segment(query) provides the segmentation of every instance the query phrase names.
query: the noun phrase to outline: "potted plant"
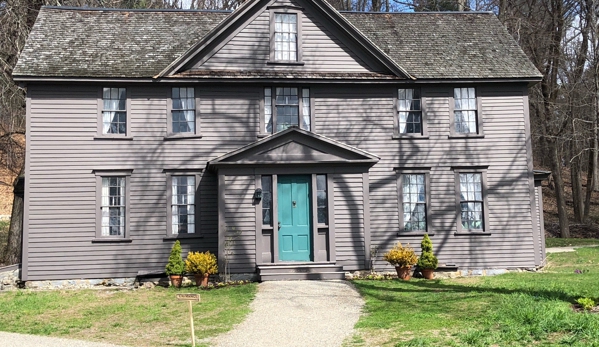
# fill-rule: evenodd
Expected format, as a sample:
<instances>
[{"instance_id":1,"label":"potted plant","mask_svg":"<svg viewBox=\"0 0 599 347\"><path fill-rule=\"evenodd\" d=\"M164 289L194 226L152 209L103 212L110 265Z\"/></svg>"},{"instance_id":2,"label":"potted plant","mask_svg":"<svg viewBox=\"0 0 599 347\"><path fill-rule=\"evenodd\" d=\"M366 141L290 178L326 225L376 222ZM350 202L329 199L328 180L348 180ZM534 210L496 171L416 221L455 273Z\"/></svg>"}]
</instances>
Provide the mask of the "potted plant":
<instances>
[{"instance_id":1,"label":"potted plant","mask_svg":"<svg viewBox=\"0 0 599 347\"><path fill-rule=\"evenodd\" d=\"M399 243L388 252L383 255L383 259L393 265L396 269L399 278L405 280L409 280L411 277L410 271L412 265L416 264L418 260L413 248L409 247L409 243L405 248Z\"/></svg>"},{"instance_id":2,"label":"potted plant","mask_svg":"<svg viewBox=\"0 0 599 347\"><path fill-rule=\"evenodd\" d=\"M438 264L438 259L433 253L433 247L432 242L428 234L425 234L421 243L421 248L422 252L417 264L422 273L423 277L426 279L433 279L433 271L437 268Z\"/></svg>"},{"instance_id":3,"label":"potted plant","mask_svg":"<svg viewBox=\"0 0 599 347\"><path fill-rule=\"evenodd\" d=\"M185 261L186 272L194 274L195 279L197 287L198 286L206 287L208 284L209 275L218 273L217 257L208 251L204 253L198 252L190 252Z\"/></svg>"},{"instance_id":4,"label":"potted plant","mask_svg":"<svg viewBox=\"0 0 599 347\"><path fill-rule=\"evenodd\" d=\"M183 276L182 276L185 270L185 264L182 259L181 254L181 247L180 242L178 239L173 246L171 250L168 262L165 268L165 272L169 277L172 285L177 288L181 287Z\"/></svg>"}]
</instances>

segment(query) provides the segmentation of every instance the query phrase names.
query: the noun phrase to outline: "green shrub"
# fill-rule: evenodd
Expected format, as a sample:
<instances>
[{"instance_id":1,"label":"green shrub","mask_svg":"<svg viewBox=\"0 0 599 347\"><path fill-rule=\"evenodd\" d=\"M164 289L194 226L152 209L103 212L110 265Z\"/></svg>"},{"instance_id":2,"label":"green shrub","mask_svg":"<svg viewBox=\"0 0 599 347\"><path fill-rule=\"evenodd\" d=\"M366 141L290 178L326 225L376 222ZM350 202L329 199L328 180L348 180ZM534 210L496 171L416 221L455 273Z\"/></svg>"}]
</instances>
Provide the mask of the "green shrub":
<instances>
[{"instance_id":1,"label":"green shrub","mask_svg":"<svg viewBox=\"0 0 599 347\"><path fill-rule=\"evenodd\" d=\"M589 298L584 297L576 300L576 301L585 311L589 311L595 307L596 305L595 301L594 300Z\"/></svg>"},{"instance_id":2,"label":"green shrub","mask_svg":"<svg viewBox=\"0 0 599 347\"><path fill-rule=\"evenodd\" d=\"M218 271L217 259L215 255L208 251L204 253L198 252L190 252L186 258L185 263L186 271L193 274L216 274Z\"/></svg>"},{"instance_id":3,"label":"green shrub","mask_svg":"<svg viewBox=\"0 0 599 347\"><path fill-rule=\"evenodd\" d=\"M438 261L437 257L433 253L433 249L432 242L428 234L425 234L421 243L422 253L418 261L418 267L422 269L436 269L438 265Z\"/></svg>"},{"instance_id":4,"label":"green shrub","mask_svg":"<svg viewBox=\"0 0 599 347\"><path fill-rule=\"evenodd\" d=\"M181 254L181 247L180 242L178 239L173 246L171 250L168 262L165 268L166 275L182 275L185 270L185 264L182 259Z\"/></svg>"}]
</instances>

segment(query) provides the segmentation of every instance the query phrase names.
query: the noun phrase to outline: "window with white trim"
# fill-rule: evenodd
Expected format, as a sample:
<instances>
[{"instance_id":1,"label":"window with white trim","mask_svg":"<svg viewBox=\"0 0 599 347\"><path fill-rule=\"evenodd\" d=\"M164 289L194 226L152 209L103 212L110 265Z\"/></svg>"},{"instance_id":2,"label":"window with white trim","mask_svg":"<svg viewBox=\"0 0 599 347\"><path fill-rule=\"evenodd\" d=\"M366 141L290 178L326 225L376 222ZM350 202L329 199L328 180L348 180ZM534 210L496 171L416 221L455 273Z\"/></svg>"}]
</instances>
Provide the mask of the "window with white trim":
<instances>
[{"instance_id":1,"label":"window with white trim","mask_svg":"<svg viewBox=\"0 0 599 347\"><path fill-rule=\"evenodd\" d=\"M102 109L101 113L102 121L102 134L110 134L127 135L127 95L126 88L103 88L102 93Z\"/></svg>"},{"instance_id":2,"label":"window with white trim","mask_svg":"<svg viewBox=\"0 0 599 347\"><path fill-rule=\"evenodd\" d=\"M302 129L310 131L311 127L311 111L310 88L286 87L266 87L264 90L264 98L263 121L260 123L263 124L263 133L268 134L279 132L293 126L298 126Z\"/></svg>"}]
</instances>

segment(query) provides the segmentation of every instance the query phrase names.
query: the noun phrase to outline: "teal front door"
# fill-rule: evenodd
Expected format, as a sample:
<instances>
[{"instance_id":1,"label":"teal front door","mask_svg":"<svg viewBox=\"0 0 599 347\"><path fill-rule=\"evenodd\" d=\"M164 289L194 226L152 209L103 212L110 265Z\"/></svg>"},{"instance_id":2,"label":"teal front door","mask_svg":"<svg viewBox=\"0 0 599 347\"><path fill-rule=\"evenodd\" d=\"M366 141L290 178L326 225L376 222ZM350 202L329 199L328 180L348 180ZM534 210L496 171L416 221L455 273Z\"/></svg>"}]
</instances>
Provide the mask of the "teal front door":
<instances>
[{"instance_id":1,"label":"teal front door","mask_svg":"<svg viewBox=\"0 0 599 347\"><path fill-rule=\"evenodd\" d=\"M278 176L277 190L279 234L278 238L279 244L279 261L311 261L310 198L310 176Z\"/></svg>"}]
</instances>

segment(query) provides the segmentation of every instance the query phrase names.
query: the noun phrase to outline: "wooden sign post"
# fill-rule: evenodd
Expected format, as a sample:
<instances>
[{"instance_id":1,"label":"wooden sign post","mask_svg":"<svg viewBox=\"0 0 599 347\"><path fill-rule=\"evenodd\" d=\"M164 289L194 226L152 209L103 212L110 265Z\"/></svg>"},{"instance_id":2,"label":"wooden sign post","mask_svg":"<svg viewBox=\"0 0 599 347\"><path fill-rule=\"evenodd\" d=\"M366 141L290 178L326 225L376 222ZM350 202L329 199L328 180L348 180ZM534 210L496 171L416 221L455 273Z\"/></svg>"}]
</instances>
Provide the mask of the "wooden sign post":
<instances>
[{"instance_id":1,"label":"wooden sign post","mask_svg":"<svg viewBox=\"0 0 599 347\"><path fill-rule=\"evenodd\" d=\"M193 319L192 302L196 301L200 303L200 294L177 294L176 296L177 300L183 301L187 301L189 306L189 313L191 329L192 346L195 347L196 345L195 340L194 323Z\"/></svg>"}]
</instances>

